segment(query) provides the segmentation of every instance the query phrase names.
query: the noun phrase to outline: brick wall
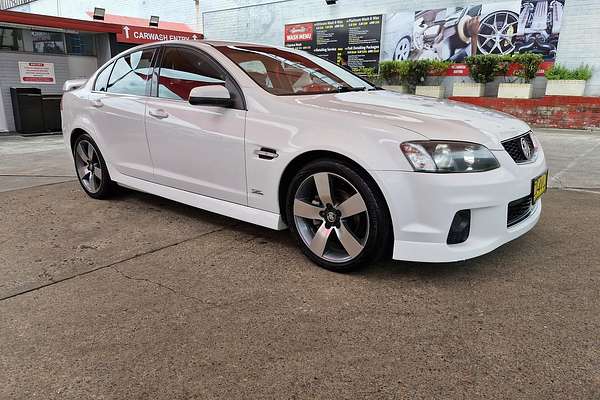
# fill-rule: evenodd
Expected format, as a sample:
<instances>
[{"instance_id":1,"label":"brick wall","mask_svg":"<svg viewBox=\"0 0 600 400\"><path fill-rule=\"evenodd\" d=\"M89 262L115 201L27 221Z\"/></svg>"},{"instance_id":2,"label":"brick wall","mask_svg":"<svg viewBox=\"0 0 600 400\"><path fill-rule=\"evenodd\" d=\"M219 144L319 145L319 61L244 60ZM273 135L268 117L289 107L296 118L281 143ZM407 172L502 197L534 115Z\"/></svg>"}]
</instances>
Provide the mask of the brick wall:
<instances>
[{"instance_id":1,"label":"brick wall","mask_svg":"<svg viewBox=\"0 0 600 400\"><path fill-rule=\"evenodd\" d=\"M540 127L575 129L600 129L600 97L552 96L547 96L539 99L512 99L457 97L451 97L450 99L493 109L507 113L525 121L532 125Z\"/></svg>"},{"instance_id":2,"label":"brick wall","mask_svg":"<svg viewBox=\"0 0 600 400\"><path fill-rule=\"evenodd\" d=\"M374 14L384 14L392 12L465 5L479 3L475 0L402 0L338 0L337 5L327 6L324 0L201 0L204 24L203 31L208 39L226 39L250 41L278 45L283 45L283 26L287 23L300 22ZM588 84L587 95L600 95L600 45L598 41L600 35L600 0L566 0L564 16L557 58L558 62L572 67L586 62L594 68L595 75ZM535 85L543 87L543 80L538 80ZM497 1L479 1L485 3L497 3Z\"/></svg>"}]
</instances>

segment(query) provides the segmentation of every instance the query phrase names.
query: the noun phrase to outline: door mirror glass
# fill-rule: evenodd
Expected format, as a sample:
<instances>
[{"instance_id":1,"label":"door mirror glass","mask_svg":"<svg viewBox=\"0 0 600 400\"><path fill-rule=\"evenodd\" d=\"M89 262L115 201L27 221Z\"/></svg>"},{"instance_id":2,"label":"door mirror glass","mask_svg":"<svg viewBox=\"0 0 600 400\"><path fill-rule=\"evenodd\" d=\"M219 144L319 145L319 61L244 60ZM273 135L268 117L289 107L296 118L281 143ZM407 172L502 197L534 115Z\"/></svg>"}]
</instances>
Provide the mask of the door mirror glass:
<instances>
[{"instance_id":1,"label":"door mirror glass","mask_svg":"<svg viewBox=\"0 0 600 400\"><path fill-rule=\"evenodd\" d=\"M233 102L230 93L226 87L222 85L207 85L195 87L190 91L189 100L190 104L195 105L207 105L227 107L232 106Z\"/></svg>"}]
</instances>

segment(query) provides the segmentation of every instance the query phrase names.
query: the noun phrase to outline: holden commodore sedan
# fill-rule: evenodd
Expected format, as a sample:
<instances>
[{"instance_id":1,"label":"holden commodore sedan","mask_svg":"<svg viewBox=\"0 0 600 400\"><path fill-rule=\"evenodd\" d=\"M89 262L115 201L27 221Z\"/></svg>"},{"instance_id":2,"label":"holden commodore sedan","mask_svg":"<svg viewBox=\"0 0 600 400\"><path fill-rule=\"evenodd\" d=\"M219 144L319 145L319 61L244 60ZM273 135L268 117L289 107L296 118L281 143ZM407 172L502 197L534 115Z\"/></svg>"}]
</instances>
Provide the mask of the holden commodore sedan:
<instances>
[{"instance_id":1,"label":"holden commodore sedan","mask_svg":"<svg viewBox=\"0 0 600 400\"><path fill-rule=\"evenodd\" d=\"M393 259L429 262L448 262L468 259L487 253L532 229L539 219L542 206L540 198L546 189L547 171L543 150L527 124L510 116L454 102L400 94L382 89L345 69L310 54L286 48L222 41L188 41L143 45L127 51L107 62L86 83L67 82L63 103L63 132L83 190L94 199L105 199L120 185L280 231L288 227L306 256L322 267L336 271L348 271L391 254Z\"/></svg>"}]
</instances>

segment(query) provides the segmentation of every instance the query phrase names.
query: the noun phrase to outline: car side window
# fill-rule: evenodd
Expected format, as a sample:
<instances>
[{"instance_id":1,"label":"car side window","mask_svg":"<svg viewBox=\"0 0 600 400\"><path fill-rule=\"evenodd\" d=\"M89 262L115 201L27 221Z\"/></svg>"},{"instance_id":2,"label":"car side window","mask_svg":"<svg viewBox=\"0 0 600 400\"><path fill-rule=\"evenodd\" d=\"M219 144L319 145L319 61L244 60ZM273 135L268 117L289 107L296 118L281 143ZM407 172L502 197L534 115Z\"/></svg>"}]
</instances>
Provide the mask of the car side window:
<instances>
[{"instance_id":1,"label":"car side window","mask_svg":"<svg viewBox=\"0 0 600 400\"><path fill-rule=\"evenodd\" d=\"M106 92L108 83L109 76L111 72L113 64L111 63L97 75L96 80L94 86L94 91Z\"/></svg>"},{"instance_id":2,"label":"car side window","mask_svg":"<svg viewBox=\"0 0 600 400\"><path fill-rule=\"evenodd\" d=\"M226 77L210 60L199 52L194 50L181 47L166 47L162 60L158 80L158 97L188 101L190 92L194 87L219 84L225 84Z\"/></svg>"},{"instance_id":3,"label":"car side window","mask_svg":"<svg viewBox=\"0 0 600 400\"><path fill-rule=\"evenodd\" d=\"M142 96L146 95L146 88L147 82L151 79L152 69L152 59L155 49L146 49L146 50L134 52L126 55L116 60L107 86L107 92L112 93L128 94Z\"/></svg>"}]
</instances>

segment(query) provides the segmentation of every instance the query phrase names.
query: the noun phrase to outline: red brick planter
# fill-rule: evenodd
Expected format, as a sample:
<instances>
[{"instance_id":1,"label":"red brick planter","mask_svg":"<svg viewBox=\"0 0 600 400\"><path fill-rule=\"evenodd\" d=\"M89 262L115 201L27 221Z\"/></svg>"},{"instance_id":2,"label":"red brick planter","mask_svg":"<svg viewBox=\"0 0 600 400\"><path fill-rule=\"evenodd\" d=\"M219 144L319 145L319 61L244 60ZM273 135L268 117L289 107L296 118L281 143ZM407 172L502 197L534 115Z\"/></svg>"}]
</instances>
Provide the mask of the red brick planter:
<instances>
[{"instance_id":1,"label":"red brick planter","mask_svg":"<svg viewBox=\"0 0 600 400\"><path fill-rule=\"evenodd\" d=\"M547 96L537 99L503 99L487 97L450 97L450 99L497 110L510 114L535 126L542 127L573 129L581 129L600 128L600 97L558 96Z\"/></svg>"}]
</instances>

